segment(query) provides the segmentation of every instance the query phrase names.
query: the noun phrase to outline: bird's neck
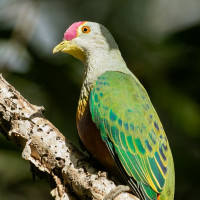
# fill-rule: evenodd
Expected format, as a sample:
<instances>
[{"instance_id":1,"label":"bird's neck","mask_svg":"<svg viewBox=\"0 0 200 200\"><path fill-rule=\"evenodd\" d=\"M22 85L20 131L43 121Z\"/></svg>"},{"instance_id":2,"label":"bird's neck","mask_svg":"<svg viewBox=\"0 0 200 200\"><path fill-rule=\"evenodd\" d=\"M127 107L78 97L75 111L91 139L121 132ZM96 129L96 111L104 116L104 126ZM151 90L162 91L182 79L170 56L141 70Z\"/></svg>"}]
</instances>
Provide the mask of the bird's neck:
<instances>
[{"instance_id":1,"label":"bird's neck","mask_svg":"<svg viewBox=\"0 0 200 200\"><path fill-rule=\"evenodd\" d=\"M102 49L98 49L98 51L96 50L92 52L88 52L87 58L85 64L84 62L85 68L83 84L81 90L78 106L78 112L83 113L86 106L88 102L90 92L95 82L98 78L101 75L107 71L120 71L129 74L131 73L129 69L127 68L126 64L123 59L119 50L117 49L113 49L109 51ZM81 113L80 116L81 118Z\"/></svg>"},{"instance_id":2,"label":"bird's neck","mask_svg":"<svg viewBox=\"0 0 200 200\"><path fill-rule=\"evenodd\" d=\"M87 58L85 64L85 69L83 86L87 86L89 90L90 90L95 81L99 78L98 77L107 71L119 71L127 73L129 71L123 58L122 57L120 52L118 48L116 49L109 50L105 49L97 49L91 52L88 52Z\"/></svg>"}]
</instances>

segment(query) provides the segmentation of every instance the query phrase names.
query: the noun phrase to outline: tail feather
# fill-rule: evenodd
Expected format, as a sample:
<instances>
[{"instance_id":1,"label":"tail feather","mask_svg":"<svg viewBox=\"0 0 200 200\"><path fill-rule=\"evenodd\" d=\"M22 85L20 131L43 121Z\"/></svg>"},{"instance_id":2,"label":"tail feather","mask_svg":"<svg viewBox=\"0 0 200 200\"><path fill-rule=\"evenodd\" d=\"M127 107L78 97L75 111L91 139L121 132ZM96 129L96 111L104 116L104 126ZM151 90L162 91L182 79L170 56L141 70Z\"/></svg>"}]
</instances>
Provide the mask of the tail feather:
<instances>
[{"instance_id":1,"label":"tail feather","mask_svg":"<svg viewBox=\"0 0 200 200\"><path fill-rule=\"evenodd\" d=\"M157 194L150 186L145 184L141 182L140 183L140 188L142 192L145 197L145 200L157 200Z\"/></svg>"}]
</instances>

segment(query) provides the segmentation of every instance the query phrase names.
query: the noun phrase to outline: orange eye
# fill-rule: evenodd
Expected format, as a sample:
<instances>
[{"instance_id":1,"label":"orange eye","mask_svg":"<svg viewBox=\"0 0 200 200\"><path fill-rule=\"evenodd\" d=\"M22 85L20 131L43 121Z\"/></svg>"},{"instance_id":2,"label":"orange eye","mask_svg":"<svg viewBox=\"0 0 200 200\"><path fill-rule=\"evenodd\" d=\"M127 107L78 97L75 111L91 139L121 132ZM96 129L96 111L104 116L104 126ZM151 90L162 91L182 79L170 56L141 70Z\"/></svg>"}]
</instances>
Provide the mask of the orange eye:
<instances>
[{"instance_id":1,"label":"orange eye","mask_svg":"<svg viewBox=\"0 0 200 200\"><path fill-rule=\"evenodd\" d=\"M89 33L91 31L90 27L86 26L83 26L82 28L82 32L85 33Z\"/></svg>"}]
</instances>

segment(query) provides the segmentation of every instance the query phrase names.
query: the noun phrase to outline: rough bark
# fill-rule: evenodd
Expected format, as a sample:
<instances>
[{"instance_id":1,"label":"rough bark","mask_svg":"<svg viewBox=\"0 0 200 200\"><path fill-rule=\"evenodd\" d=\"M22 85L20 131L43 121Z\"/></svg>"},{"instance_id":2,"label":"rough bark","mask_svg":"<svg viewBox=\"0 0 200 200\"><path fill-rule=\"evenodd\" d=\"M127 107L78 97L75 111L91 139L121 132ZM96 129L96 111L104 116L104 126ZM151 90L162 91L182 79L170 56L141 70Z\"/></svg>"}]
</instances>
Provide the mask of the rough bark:
<instances>
[{"instance_id":1,"label":"rough bark","mask_svg":"<svg viewBox=\"0 0 200 200\"><path fill-rule=\"evenodd\" d=\"M7 83L5 79L0 74L0 131L5 135L7 139L11 140L22 147L22 157L26 160L30 161L32 166L36 171L45 173L44 177L54 183L55 187L50 193L58 200L77 199L90 199L101 200L112 189L116 187L115 181L109 179L106 172L95 169L89 162L85 161L81 162L81 167L78 168L77 161L84 158L84 155L75 148L59 131L56 127L55 127L43 116L44 108L29 103L14 87ZM115 200L133 199L136 200L137 198L128 193L121 193Z\"/></svg>"}]
</instances>

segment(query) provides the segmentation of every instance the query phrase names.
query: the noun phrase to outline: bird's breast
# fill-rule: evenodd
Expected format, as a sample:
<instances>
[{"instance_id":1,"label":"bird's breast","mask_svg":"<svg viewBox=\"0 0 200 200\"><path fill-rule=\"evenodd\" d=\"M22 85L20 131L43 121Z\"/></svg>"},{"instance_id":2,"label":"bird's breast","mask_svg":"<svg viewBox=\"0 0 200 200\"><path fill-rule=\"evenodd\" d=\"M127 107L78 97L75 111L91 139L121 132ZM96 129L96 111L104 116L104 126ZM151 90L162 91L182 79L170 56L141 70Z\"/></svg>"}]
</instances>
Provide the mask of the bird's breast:
<instances>
[{"instance_id":1,"label":"bird's breast","mask_svg":"<svg viewBox=\"0 0 200 200\"><path fill-rule=\"evenodd\" d=\"M89 103L87 99L83 99L85 100L80 100L78 106L76 118L77 124L78 133L81 140L84 145L89 153L106 168L110 171L116 168L115 162L114 161L106 145L103 141L101 137L99 129L98 130L96 126L92 119L91 114L89 108Z\"/></svg>"}]
</instances>

